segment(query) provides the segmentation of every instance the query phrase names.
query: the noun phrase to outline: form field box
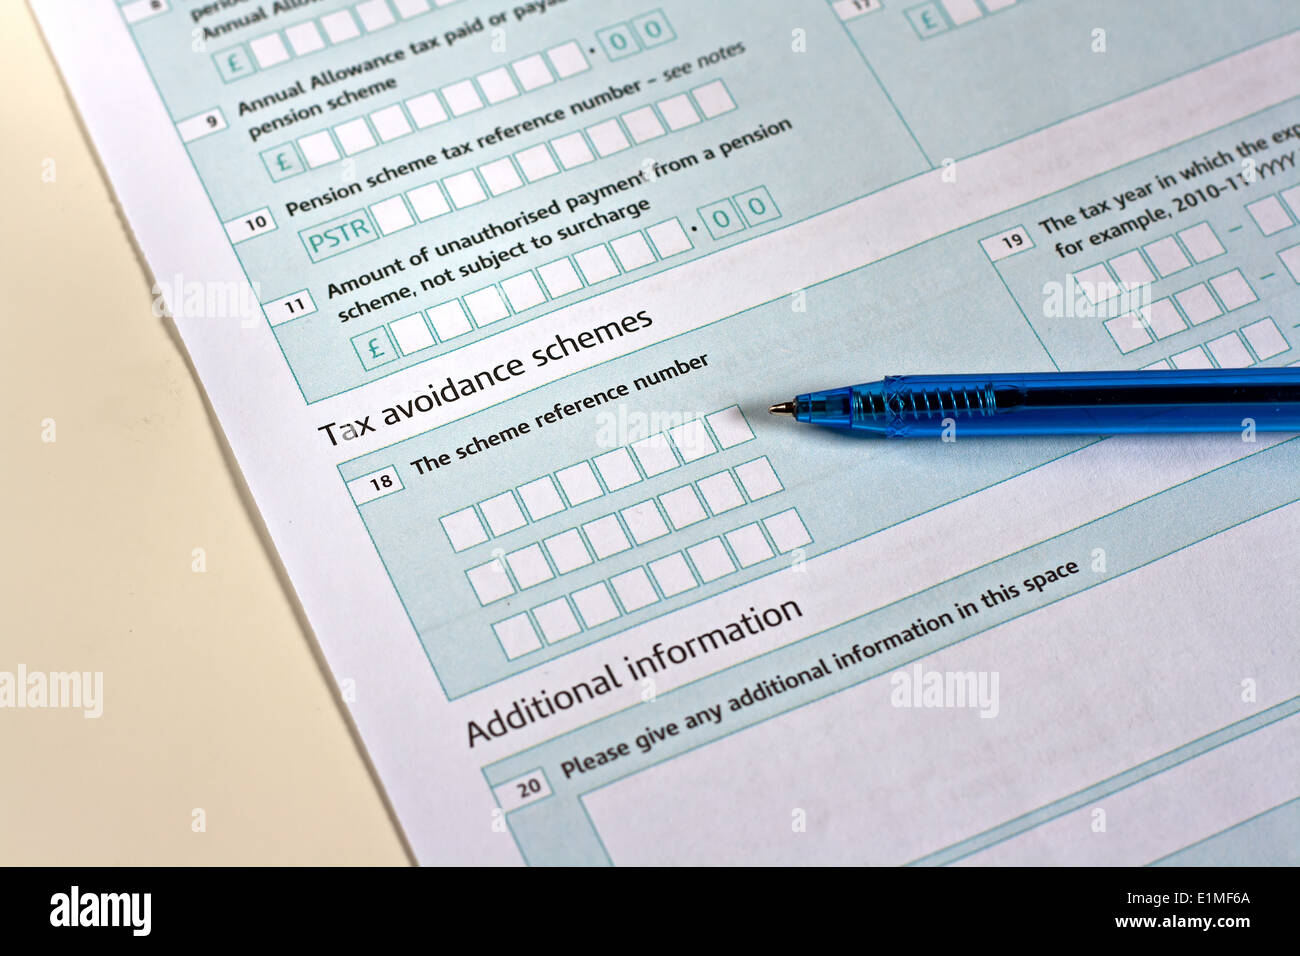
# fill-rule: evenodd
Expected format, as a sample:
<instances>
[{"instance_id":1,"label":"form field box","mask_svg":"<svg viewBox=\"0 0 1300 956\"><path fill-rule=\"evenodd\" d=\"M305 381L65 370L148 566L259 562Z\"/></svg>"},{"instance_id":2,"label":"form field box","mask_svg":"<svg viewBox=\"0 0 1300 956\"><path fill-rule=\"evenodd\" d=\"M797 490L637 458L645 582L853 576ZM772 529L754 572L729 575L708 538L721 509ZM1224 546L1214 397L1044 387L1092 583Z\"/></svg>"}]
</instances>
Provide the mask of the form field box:
<instances>
[{"instance_id":1,"label":"form field box","mask_svg":"<svg viewBox=\"0 0 1300 956\"><path fill-rule=\"evenodd\" d=\"M459 552L488 540L488 534L473 507L469 507L443 517L440 522L448 539L453 551Z\"/></svg>"},{"instance_id":2,"label":"form field box","mask_svg":"<svg viewBox=\"0 0 1300 956\"><path fill-rule=\"evenodd\" d=\"M571 507L602 496L603 492L590 465L585 461L559 471L555 474Z\"/></svg>"},{"instance_id":3,"label":"form field box","mask_svg":"<svg viewBox=\"0 0 1300 956\"><path fill-rule=\"evenodd\" d=\"M507 619L493 625L494 631L507 658L513 659L540 648L541 643L526 612Z\"/></svg>"},{"instance_id":4,"label":"form field box","mask_svg":"<svg viewBox=\"0 0 1300 956\"><path fill-rule=\"evenodd\" d=\"M550 645L580 632L581 626L567 600L562 597L533 609L533 617L545 640Z\"/></svg>"},{"instance_id":5,"label":"form field box","mask_svg":"<svg viewBox=\"0 0 1300 956\"><path fill-rule=\"evenodd\" d=\"M389 466L380 470L359 477L346 483L355 503L359 506L404 489L395 467Z\"/></svg>"}]
</instances>

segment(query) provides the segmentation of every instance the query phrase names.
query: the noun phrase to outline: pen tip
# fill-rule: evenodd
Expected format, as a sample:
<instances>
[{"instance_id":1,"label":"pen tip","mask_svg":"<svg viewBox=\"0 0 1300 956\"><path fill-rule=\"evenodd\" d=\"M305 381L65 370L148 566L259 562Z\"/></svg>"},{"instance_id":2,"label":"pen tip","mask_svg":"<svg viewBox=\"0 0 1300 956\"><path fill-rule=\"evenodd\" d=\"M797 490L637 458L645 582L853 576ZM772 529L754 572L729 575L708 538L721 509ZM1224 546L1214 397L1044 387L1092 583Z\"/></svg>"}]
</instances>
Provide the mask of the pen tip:
<instances>
[{"instance_id":1,"label":"pen tip","mask_svg":"<svg viewBox=\"0 0 1300 956\"><path fill-rule=\"evenodd\" d=\"M781 402L783 403L774 404L769 407L769 413L775 415L780 415L793 416L795 412L795 406L794 402Z\"/></svg>"}]
</instances>

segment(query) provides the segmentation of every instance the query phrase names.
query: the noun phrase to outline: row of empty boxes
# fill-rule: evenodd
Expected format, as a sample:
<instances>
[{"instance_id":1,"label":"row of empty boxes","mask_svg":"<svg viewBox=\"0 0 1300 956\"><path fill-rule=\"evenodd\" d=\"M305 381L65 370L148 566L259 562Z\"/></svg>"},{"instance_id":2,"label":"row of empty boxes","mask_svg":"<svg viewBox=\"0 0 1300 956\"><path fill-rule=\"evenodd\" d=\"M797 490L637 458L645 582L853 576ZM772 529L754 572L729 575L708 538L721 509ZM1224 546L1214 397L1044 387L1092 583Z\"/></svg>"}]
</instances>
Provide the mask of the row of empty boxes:
<instances>
[{"instance_id":1,"label":"row of empty boxes","mask_svg":"<svg viewBox=\"0 0 1300 956\"><path fill-rule=\"evenodd\" d=\"M1211 341L1202 346L1197 346L1143 367L1143 369L1167 369L1171 367L1181 369L1244 368L1286 351L1290 346L1271 317L1267 317Z\"/></svg>"},{"instance_id":2,"label":"row of empty boxes","mask_svg":"<svg viewBox=\"0 0 1300 956\"><path fill-rule=\"evenodd\" d=\"M630 136L637 144L664 134L666 128L675 131L728 112L736 107L722 80L696 89L627 113L465 171L414 188L368 207L376 223L385 236L452 211L471 206L531 183L631 148Z\"/></svg>"},{"instance_id":3,"label":"row of empty boxes","mask_svg":"<svg viewBox=\"0 0 1300 956\"><path fill-rule=\"evenodd\" d=\"M784 490L767 457L746 462L634 504L507 553L470 569L465 573L480 603L485 606L521 591L666 536L706 520Z\"/></svg>"},{"instance_id":4,"label":"row of empty boxes","mask_svg":"<svg viewBox=\"0 0 1300 956\"><path fill-rule=\"evenodd\" d=\"M1166 277L1223 254L1226 250L1208 222L1194 226L1115 257L1107 263L1103 262L1075 273L1073 278L1090 302L1097 304L1139 287L1153 283L1159 277Z\"/></svg>"},{"instance_id":5,"label":"row of empty boxes","mask_svg":"<svg viewBox=\"0 0 1300 956\"><path fill-rule=\"evenodd\" d=\"M509 489L476 505L442 517L441 522L453 551L458 552L540 520L650 478L753 439L753 432L738 406L731 406L605 453Z\"/></svg>"},{"instance_id":6,"label":"row of empty boxes","mask_svg":"<svg viewBox=\"0 0 1300 956\"><path fill-rule=\"evenodd\" d=\"M1245 207L1263 235L1268 236L1292 227L1300 217L1300 185L1248 204Z\"/></svg>"},{"instance_id":7,"label":"row of empty boxes","mask_svg":"<svg viewBox=\"0 0 1300 956\"><path fill-rule=\"evenodd\" d=\"M655 263L693 248L679 221L675 218L554 261L428 309L390 322L386 327L391 338L405 356L465 334L552 299ZM369 369L397 358L396 352L379 362L364 344L385 329L381 327L353 339L363 366Z\"/></svg>"},{"instance_id":8,"label":"row of empty boxes","mask_svg":"<svg viewBox=\"0 0 1300 956\"><path fill-rule=\"evenodd\" d=\"M457 0L366 0L360 3L258 37L246 43L223 49L212 56L221 77L229 83L250 75L261 69L269 69L296 57L302 57L318 51L386 28L401 19L406 20L427 13L435 7L447 6Z\"/></svg>"},{"instance_id":9,"label":"row of empty boxes","mask_svg":"<svg viewBox=\"0 0 1300 956\"><path fill-rule=\"evenodd\" d=\"M317 168L373 148L380 142L387 142L483 108L587 71L590 67L577 42L569 42L487 72L428 91L330 128L298 138L295 142L299 160L296 169ZM271 163L289 144L263 152L263 158L274 179L284 166Z\"/></svg>"},{"instance_id":10,"label":"row of empty boxes","mask_svg":"<svg viewBox=\"0 0 1300 956\"><path fill-rule=\"evenodd\" d=\"M796 509L789 509L629 570L493 624L493 629L506 656L511 659L541 648L543 639L551 644L680 594L810 544L812 539Z\"/></svg>"},{"instance_id":11,"label":"row of empty boxes","mask_svg":"<svg viewBox=\"0 0 1300 956\"><path fill-rule=\"evenodd\" d=\"M1163 339L1257 301L1257 296L1239 269L1235 269L1176 293L1171 297L1159 299L1104 323L1120 352L1128 353L1151 343L1155 339ZM1268 355L1260 355L1262 360L1287 349L1284 343L1282 347Z\"/></svg>"}]
</instances>

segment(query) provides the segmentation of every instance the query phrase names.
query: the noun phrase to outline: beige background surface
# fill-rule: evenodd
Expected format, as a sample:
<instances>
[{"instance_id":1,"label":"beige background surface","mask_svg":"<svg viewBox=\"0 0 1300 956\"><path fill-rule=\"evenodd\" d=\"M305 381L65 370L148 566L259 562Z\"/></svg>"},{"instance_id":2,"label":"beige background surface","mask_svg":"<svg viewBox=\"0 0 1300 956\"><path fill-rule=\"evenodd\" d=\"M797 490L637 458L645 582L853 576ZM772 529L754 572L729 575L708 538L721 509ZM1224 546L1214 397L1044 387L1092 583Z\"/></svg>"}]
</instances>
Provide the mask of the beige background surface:
<instances>
[{"instance_id":1,"label":"beige background surface","mask_svg":"<svg viewBox=\"0 0 1300 956\"><path fill-rule=\"evenodd\" d=\"M85 719L79 710L0 710L0 864L403 864L410 859L336 697L334 687L250 507L180 347L152 310L151 282L28 8L18 0L0 0L0 171L4 200L0 245L0 309L3 315L0 368L0 452L3 456L3 566L0 571L0 671L103 671L104 709L100 719ZM193 571L195 548L203 548L207 571ZM42 441L45 419L54 419L55 442ZM206 831L193 829L196 808L204 812Z\"/></svg>"}]
</instances>

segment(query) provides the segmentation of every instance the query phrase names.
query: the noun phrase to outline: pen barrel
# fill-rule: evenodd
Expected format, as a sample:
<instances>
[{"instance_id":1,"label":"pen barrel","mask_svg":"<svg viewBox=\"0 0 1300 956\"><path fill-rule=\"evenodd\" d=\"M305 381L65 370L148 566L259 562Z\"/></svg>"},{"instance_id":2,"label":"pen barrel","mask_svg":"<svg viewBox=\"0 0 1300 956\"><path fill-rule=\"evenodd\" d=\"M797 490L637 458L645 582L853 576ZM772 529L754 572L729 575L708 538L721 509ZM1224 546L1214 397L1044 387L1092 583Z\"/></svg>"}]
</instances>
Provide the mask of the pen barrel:
<instances>
[{"instance_id":1,"label":"pen barrel","mask_svg":"<svg viewBox=\"0 0 1300 956\"><path fill-rule=\"evenodd\" d=\"M939 437L969 435L1093 434L1234 431L1300 431L1300 368L1247 370L1161 371L892 376L876 383L816 394L831 421L822 422L884 437Z\"/></svg>"}]
</instances>

